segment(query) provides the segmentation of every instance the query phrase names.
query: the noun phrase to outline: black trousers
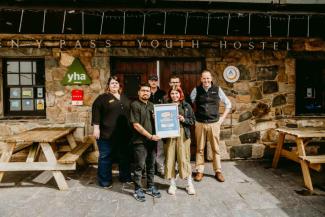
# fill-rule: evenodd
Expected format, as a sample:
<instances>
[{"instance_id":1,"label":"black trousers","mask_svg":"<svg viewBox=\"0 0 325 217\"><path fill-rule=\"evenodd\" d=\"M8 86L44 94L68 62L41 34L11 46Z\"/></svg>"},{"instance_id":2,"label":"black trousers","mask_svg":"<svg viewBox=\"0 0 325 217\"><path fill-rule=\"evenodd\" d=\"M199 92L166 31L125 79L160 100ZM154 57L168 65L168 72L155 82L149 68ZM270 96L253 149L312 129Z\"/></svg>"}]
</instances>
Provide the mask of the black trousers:
<instances>
[{"instance_id":1,"label":"black trousers","mask_svg":"<svg viewBox=\"0 0 325 217\"><path fill-rule=\"evenodd\" d=\"M142 172L144 168L146 168L147 176L147 187L150 187L154 185L155 162L156 154L156 149L157 143L155 142L145 142L147 143L142 143L134 144L134 174L135 190L142 188Z\"/></svg>"}]
</instances>

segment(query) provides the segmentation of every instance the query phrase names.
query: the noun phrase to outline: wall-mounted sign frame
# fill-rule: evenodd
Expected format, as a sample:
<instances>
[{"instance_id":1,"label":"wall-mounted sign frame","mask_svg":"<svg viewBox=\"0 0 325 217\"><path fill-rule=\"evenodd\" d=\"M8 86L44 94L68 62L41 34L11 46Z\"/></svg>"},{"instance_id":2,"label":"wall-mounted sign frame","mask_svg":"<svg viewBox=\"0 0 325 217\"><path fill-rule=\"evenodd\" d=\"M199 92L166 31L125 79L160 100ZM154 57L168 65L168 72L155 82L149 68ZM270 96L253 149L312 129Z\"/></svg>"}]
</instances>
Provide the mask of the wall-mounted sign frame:
<instances>
[{"instance_id":1,"label":"wall-mounted sign frame","mask_svg":"<svg viewBox=\"0 0 325 217\"><path fill-rule=\"evenodd\" d=\"M234 66L227 66L224 71L223 74L224 79L228 82L230 83L234 83L234 82L238 81L238 80L240 76L240 72L238 68Z\"/></svg>"}]
</instances>

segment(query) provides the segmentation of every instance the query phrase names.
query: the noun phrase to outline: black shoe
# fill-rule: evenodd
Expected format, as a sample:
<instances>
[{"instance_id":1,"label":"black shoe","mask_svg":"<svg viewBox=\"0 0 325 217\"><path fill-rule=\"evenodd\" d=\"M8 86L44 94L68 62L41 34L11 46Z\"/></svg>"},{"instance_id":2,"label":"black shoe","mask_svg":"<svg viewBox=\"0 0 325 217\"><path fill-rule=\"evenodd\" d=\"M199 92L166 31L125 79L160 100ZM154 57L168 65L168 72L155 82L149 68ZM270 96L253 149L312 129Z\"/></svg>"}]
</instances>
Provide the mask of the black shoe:
<instances>
[{"instance_id":1,"label":"black shoe","mask_svg":"<svg viewBox=\"0 0 325 217\"><path fill-rule=\"evenodd\" d=\"M155 198L160 198L161 196L160 192L158 190L155 186L153 186L149 187L146 191L146 194L153 196Z\"/></svg>"},{"instance_id":2,"label":"black shoe","mask_svg":"<svg viewBox=\"0 0 325 217\"><path fill-rule=\"evenodd\" d=\"M128 178L124 179L120 178L119 180L121 183L132 184L133 182L131 178Z\"/></svg>"},{"instance_id":3,"label":"black shoe","mask_svg":"<svg viewBox=\"0 0 325 217\"><path fill-rule=\"evenodd\" d=\"M103 185L99 184L99 186L105 189L109 189L113 187L112 184L112 182L110 182L106 185Z\"/></svg>"},{"instance_id":4,"label":"black shoe","mask_svg":"<svg viewBox=\"0 0 325 217\"><path fill-rule=\"evenodd\" d=\"M136 190L135 191L133 195L136 200L141 202L145 202L145 196L143 190L140 188Z\"/></svg>"}]
</instances>

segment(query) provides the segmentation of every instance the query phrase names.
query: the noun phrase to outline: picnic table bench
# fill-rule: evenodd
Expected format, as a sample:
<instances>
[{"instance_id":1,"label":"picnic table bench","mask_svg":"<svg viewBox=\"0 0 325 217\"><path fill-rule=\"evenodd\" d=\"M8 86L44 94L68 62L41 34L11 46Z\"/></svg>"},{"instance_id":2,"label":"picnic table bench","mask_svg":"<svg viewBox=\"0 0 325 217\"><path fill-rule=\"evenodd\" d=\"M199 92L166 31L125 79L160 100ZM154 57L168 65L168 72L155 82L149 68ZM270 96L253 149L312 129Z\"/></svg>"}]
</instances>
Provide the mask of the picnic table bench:
<instances>
[{"instance_id":1,"label":"picnic table bench","mask_svg":"<svg viewBox=\"0 0 325 217\"><path fill-rule=\"evenodd\" d=\"M275 168L277 167L280 156L283 156L289 159L300 163L302 171L305 186L311 191L313 191L313 186L310 174L309 168L319 171L321 170L321 164L325 162L325 155L319 155L307 156L305 149L308 143L312 142L312 139L319 138L325 138L325 128L317 128L308 127L304 128L278 128L275 130L279 132L278 142L272 164L272 167ZM286 135L291 135L295 137L295 141L297 145L297 151L290 151L283 149L284 140Z\"/></svg>"},{"instance_id":2,"label":"picnic table bench","mask_svg":"<svg viewBox=\"0 0 325 217\"><path fill-rule=\"evenodd\" d=\"M72 134L76 127L70 127L50 128L46 128L37 128L19 133L2 139L2 141L7 143L5 150L3 150L0 160L0 182L1 182L5 171L51 171L60 190L65 190L69 188L61 171L68 170L76 170L76 163L79 158L91 145L89 142L77 144ZM10 162L12 155L16 152L29 147L29 152L25 162ZM70 148L63 156L57 159L57 141L61 140L66 139L69 144ZM40 152L45 156L46 162L35 161L40 159Z\"/></svg>"}]
</instances>

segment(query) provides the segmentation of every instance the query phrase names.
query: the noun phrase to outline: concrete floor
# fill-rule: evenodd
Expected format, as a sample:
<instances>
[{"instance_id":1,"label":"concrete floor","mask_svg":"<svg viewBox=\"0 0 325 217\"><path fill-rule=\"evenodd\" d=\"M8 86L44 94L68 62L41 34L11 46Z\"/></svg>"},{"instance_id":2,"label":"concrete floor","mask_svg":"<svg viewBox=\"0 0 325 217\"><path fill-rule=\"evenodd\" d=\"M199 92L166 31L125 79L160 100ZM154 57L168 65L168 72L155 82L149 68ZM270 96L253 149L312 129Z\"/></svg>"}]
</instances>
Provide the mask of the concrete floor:
<instances>
[{"instance_id":1,"label":"concrete floor","mask_svg":"<svg viewBox=\"0 0 325 217\"><path fill-rule=\"evenodd\" d=\"M156 182L162 194L162 198L157 199L147 196L147 201L143 203L137 201L132 197L133 191L133 184L120 184L115 176L113 188L108 190L97 187L96 182L96 167L91 167L75 172L64 173L70 189L66 191L58 191L53 180L44 185L30 181L39 173L16 172L6 173L4 180L0 185L0 217L62 217L121 216L129 217L136 216L165 217L163 216L188 217L192 216L199 217L245 216L249 217L263 216L281 217L290 216L294 217L301 216L311 217L316 216L325 217L325 191L320 187L325 185L325 173L313 173L313 179L316 189L314 195L304 196L296 192L303 189L303 181L299 164L282 160L278 169L270 169L271 162L263 161L231 161L223 162L223 169L226 180L223 184L214 180L210 162L206 167L206 175L202 182L195 184L197 194L193 196L187 195L185 189L187 181L177 180L178 188L176 196L167 195L168 183L164 180L156 176Z\"/></svg>"}]
</instances>

